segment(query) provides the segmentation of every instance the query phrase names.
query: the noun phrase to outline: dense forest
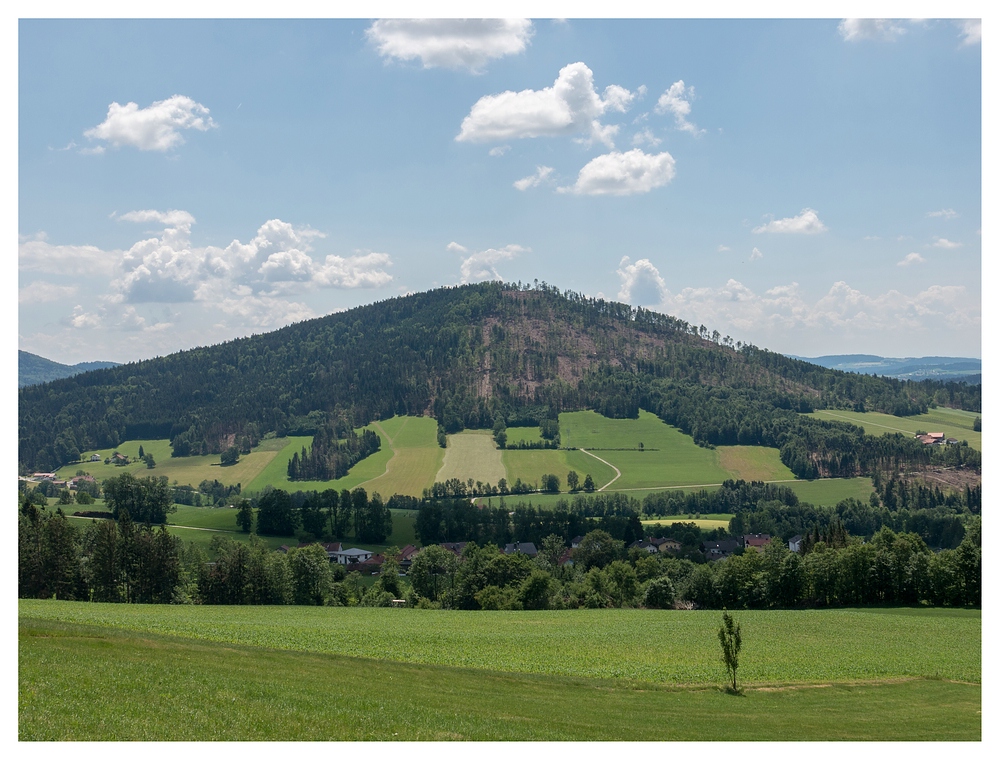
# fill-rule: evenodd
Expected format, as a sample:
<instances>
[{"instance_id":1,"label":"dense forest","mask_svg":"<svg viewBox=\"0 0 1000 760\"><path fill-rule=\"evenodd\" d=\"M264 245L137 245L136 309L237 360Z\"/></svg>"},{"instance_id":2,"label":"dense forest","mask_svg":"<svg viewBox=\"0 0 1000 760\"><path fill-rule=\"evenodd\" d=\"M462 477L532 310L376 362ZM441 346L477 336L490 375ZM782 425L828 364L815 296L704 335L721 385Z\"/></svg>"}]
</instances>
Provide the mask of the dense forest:
<instances>
[{"instance_id":1,"label":"dense forest","mask_svg":"<svg viewBox=\"0 0 1000 760\"><path fill-rule=\"evenodd\" d=\"M82 451L110 447L135 438L170 438L175 456L218 453L236 445L245 452L266 434L316 434L333 420L345 419L354 428L397 414L433 414L445 432L517 423L518 419L555 420L561 411L589 408L611 417L635 417L641 406L690 434L702 445L742 443L780 447L783 461L800 477L868 473L885 462L933 456L909 441L880 442L850 424L814 420L797 414L823 408L874 410L900 415L917 414L934 404L980 410L982 386L926 381L913 383L831 370L752 346L656 312L558 290L543 283L530 286L482 283L409 295L288 326L277 331L67 378L19 390L19 465L26 470L47 470L78 459ZM978 466L967 447L959 464Z\"/></svg>"}]
</instances>

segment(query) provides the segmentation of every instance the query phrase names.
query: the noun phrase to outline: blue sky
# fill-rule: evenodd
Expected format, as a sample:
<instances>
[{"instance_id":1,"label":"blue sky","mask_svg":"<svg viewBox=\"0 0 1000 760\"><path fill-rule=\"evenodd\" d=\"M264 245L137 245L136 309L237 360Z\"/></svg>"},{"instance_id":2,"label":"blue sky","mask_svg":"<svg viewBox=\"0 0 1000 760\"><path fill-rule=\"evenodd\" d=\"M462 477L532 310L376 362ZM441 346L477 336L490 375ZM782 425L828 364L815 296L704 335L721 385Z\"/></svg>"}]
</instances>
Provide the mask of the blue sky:
<instances>
[{"instance_id":1,"label":"blue sky","mask_svg":"<svg viewBox=\"0 0 1000 760\"><path fill-rule=\"evenodd\" d=\"M598 20L414 23L394 21L21 20L18 31L19 347L59 361L134 360L217 342L404 293L486 279L534 281L647 306L773 350L800 354L981 355L981 46L977 23L952 21Z\"/></svg>"}]
</instances>

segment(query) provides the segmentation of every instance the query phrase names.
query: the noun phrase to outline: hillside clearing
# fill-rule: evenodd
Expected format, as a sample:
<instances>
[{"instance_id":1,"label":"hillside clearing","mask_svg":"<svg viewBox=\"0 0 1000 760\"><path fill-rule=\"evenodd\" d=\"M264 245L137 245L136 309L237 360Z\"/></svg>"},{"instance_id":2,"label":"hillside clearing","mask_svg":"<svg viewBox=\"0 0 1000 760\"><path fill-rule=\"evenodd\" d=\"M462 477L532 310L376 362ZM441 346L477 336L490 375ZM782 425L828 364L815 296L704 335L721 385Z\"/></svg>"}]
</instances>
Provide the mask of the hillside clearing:
<instances>
[{"instance_id":1,"label":"hillside clearing","mask_svg":"<svg viewBox=\"0 0 1000 760\"><path fill-rule=\"evenodd\" d=\"M840 410L819 410L808 415L814 418L847 422L860 426L870 435L879 435L896 432L912 435L921 430L928 432L943 432L946 436L968 441L969 445L982 452L982 434L973 430L973 423L976 417L981 417L981 413L970 412L938 406L924 414L902 417L876 412L859 412Z\"/></svg>"}]
</instances>

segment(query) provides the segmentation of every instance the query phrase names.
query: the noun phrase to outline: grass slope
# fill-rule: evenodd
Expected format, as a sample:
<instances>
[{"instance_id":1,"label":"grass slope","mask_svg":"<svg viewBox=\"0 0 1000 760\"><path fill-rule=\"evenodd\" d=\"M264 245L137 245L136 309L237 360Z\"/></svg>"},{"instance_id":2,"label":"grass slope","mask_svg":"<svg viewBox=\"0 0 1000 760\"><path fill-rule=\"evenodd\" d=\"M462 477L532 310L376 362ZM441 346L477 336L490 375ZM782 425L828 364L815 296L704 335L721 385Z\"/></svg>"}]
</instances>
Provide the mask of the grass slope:
<instances>
[{"instance_id":1,"label":"grass slope","mask_svg":"<svg viewBox=\"0 0 1000 760\"><path fill-rule=\"evenodd\" d=\"M19 632L18 738L23 741L108 740L388 740L666 740L785 739L980 740L981 686L923 679L889 684L747 692L744 698L731 697L716 689L672 690L649 684L638 690L620 682L498 673L246 647L21 618Z\"/></svg>"},{"instance_id":2,"label":"grass slope","mask_svg":"<svg viewBox=\"0 0 1000 760\"><path fill-rule=\"evenodd\" d=\"M508 483L514 483L518 477L525 483L540 484L543 474L555 474L560 478L560 489L566 489L566 476L570 470L577 471L582 485L586 475L590 473L598 489L616 476L614 470L603 463L581 451L550 450L507 450L503 452L503 461L508 473Z\"/></svg>"},{"instance_id":3,"label":"grass slope","mask_svg":"<svg viewBox=\"0 0 1000 760\"><path fill-rule=\"evenodd\" d=\"M793 480L795 476L788 467L781 462L779 449L756 446L720 446L716 449L719 459L719 466L734 478L749 481L770 481Z\"/></svg>"},{"instance_id":4,"label":"grass slope","mask_svg":"<svg viewBox=\"0 0 1000 760\"><path fill-rule=\"evenodd\" d=\"M407 417L397 416L390 420L374 423L374 428L382 435L383 445L387 443L393 454L386 464L385 473L361 483L368 492L377 492L387 498L395 494L422 496L423 490L433 485L435 473L439 470L446 452L438 446L436 437L437 423L432 417Z\"/></svg>"},{"instance_id":5,"label":"grass slope","mask_svg":"<svg viewBox=\"0 0 1000 760\"><path fill-rule=\"evenodd\" d=\"M614 489L637 488L676 485L695 485L720 483L732 475L720 465L718 452L697 446L691 437L664 423L651 413L641 410L637 420L621 420L606 418L594 411L584 411L560 414L560 433L563 446L591 449L600 457L621 470L623 476L613 483ZM643 451L638 450L641 442Z\"/></svg>"},{"instance_id":6,"label":"grass slope","mask_svg":"<svg viewBox=\"0 0 1000 760\"><path fill-rule=\"evenodd\" d=\"M972 448L982 451L982 434L972 430L974 419L982 414L943 407L939 407L920 415L901 417L875 412L858 412L838 410L821 410L808 415L819 419L834 420L849 422L864 428L866 433L876 435L899 432L912 435L918 430L929 432L944 432L946 436L967 441Z\"/></svg>"}]
</instances>

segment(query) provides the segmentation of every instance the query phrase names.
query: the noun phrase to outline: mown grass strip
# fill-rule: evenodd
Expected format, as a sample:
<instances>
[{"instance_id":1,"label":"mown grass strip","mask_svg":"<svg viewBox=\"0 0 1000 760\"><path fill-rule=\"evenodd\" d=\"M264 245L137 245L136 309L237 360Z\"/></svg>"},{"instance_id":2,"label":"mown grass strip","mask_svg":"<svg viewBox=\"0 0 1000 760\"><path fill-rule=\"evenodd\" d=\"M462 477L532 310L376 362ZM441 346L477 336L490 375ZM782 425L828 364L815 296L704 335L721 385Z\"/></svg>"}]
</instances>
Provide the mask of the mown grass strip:
<instances>
[{"instance_id":1,"label":"mown grass strip","mask_svg":"<svg viewBox=\"0 0 1000 760\"><path fill-rule=\"evenodd\" d=\"M980 740L981 686L930 680L748 692L742 697L728 696L716 687L670 690L658 684L637 685L618 681L500 673L256 648L23 618L19 630L19 739L24 741L137 740L440 740Z\"/></svg>"}]
</instances>

